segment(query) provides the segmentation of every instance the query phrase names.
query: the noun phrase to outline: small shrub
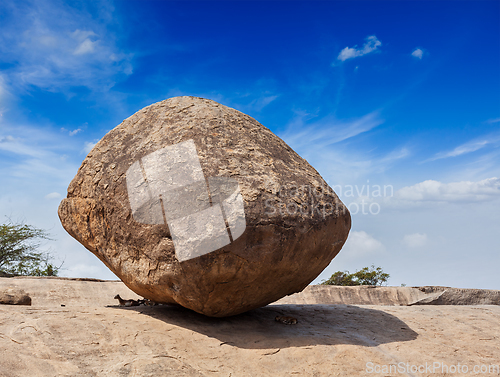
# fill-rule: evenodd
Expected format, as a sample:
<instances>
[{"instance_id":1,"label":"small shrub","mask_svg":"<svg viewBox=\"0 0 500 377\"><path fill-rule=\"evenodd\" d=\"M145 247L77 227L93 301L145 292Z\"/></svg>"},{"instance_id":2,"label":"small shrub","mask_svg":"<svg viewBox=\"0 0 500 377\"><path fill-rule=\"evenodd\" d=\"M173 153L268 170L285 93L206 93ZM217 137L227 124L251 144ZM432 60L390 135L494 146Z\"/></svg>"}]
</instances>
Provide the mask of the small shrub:
<instances>
[{"instance_id":1,"label":"small shrub","mask_svg":"<svg viewBox=\"0 0 500 377\"><path fill-rule=\"evenodd\" d=\"M0 273L4 276L22 275L25 276L57 276L59 268L50 262L51 256L49 253L36 251L40 245L40 240L48 240L49 236L45 231L26 224L17 224L7 223L5 224L0 224Z\"/></svg>"},{"instance_id":2,"label":"small shrub","mask_svg":"<svg viewBox=\"0 0 500 377\"><path fill-rule=\"evenodd\" d=\"M371 265L371 267L365 267L362 269L351 274L349 271L338 271L333 274L329 279L320 283L323 285L350 286L367 285L381 285L387 282L390 276L388 273L383 272L382 268Z\"/></svg>"}]
</instances>

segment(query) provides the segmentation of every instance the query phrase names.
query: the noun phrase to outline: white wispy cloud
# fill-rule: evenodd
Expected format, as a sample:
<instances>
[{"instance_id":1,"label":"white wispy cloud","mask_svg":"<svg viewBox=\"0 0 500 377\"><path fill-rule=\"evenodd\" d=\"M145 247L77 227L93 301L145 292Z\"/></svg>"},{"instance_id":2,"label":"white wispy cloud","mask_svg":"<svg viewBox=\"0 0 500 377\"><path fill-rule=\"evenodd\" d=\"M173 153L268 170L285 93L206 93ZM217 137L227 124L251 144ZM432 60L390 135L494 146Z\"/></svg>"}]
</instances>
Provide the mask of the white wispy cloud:
<instances>
[{"instance_id":1,"label":"white wispy cloud","mask_svg":"<svg viewBox=\"0 0 500 377\"><path fill-rule=\"evenodd\" d=\"M4 77L4 75L0 74L0 111L4 104L4 102L5 100L9 93L8 93L6 81Z\"/></svg>"},{"instance_id":2,"label":"white wispy cloud","mask_svg":"<svg viewBox=\"0 0 500 377\"><path fill-rule=\"evenodd\" d=\"M0 193L0 216L6 216L46 230L50 233L51 240L39 250L49 248L57 263L65 261L61 275L85 277L89 276L115 278L111 272L79 243L68 235L61 225L57 213L59 202L66 193L68 185L77 172L82 160L82 140L71 136L81 132L79 128L68 130L49 124L43 124L39 121L33 124L26 121L13 120L7 116L0 119L0 174L2 186ZM83 130L87 125L82 125Z\"/></svg>"},{"instance_id":3,"label":"white wispy cloud","mask_svg":"<svg viewBox=\"0 0 500 377\"><path fill-rule=\"evenodd\" d=\"M484 148L489 145L496 145L500 144L500 134L495 133L485 136L481 138L476 138L456 147L452 150L437 153L436 155L424 161L424 162L428 162L446 158L455 157L477 151Z\"/></svg>"},{"instance_id":4,"label":"white wispy cloud","mask_svg":"<svg viewBox=\"0 0 500 377\"><path fill-rule=\"evenodd\" d=\"M92 41L89 39L85 39L77 48L73 53L75 55L81 55L90 53L94 52L98 41Z\"/></svg>"},{"instance_id":5,"label":"white wispy cloud","mask_svg":"<svg viewBox=\"0 0 500 377\"><path fill-rule=\"evenodd\" d=\"M4 53L0 60L10 66L2 72L9 87L18 90L27 90L30 85L53 91L61 91L73 86L84 86L96 91L101 91L114 85L120 76L132 74L131 55L117 48L114 35L107 27L114 20L105 18L110 4L104 1L95 3L99 13L98 17L90 14L83 8L72 7L66 3L54 1L35 2L6 0L3 4L3 21L0 27L0 44Z\"/></svg>"},{"instance_id":6,"label":"white wispy cloud","mask_svg":"<svg viewBox=\"0 0 500 377\"><path fill-rule=\"evenodd\" d=\"M0 134L0 157L3 161L0 165L0 175L5 182L12 178L17 182L21 179L26 179L26 182L47 182L48 184L58 182L65 182L70 178L75 166L78 166L76 162L66 161L64 156L72 153L76 145L68 140L68 138L46 129L39 129L35 127L23 125L4 125ZM21 183L22 186L28 183Z\"/></svg>"},{"instance_id":7,"label":"white wispy cloud","mask_svg":"<svg viewBox=\"0 0 500 377\"><path fill-rule=\"evenodd\" d=\"M492 124L500 122L500 118L496 118L494 119L490 119L486 121L487 123Z\"/></svg>"},{"instance_id":8,"label":"white wispy cloud","mask_svg":"<svg viewBox=\"0 0 500 377\"><path fill-rule=\"evenodd\" d=\"M53 192L48 194L45 196L45 199L50 200L54 199L58 199L61 198L61 194L57 192Z\"/></svg>"},{"instance_id":9,"label":"white wispy cloud","mask_svg":"<svg viewBox=\"0 0 500 377\"><path fill-rule=\"evenodd\" d=\"M391 151L385 156L381 158L381 162L391 162L405 158L411 155L411 150L407 147L401 147Z\"/></svg>"},{"instance_id":10,"label":"white wispy cloud","mask_svg":"<svg viewBox=\"0 0 500 377\"><path fill-rule=\"evenodd\" d=\"M86 142L84 143L83 152L86 154L90 153L90 152L94 147L97 143L97 141L93 141L95 142Z\"/></svg>"},{"instance_id":11,"label":"white wispy cloud","mask_svg":"<svg viewBox=\"0 0 500 377\"><path fill-rule=\"evenodd\" d=\"M15 137L11 135L4 135L0 137L0 151L10 152L18 157L23 157L44 158L44 152L38 148L35 148L20 137Z\"/></svg>"},{"instance_id":12,"label":"white wispy cloud","mask_svg":"<svg viewBox=\"0 0 500 377\"><path fill-rule=\"evenodd\" d=\"M263 94L252 100L249 103L245 104L238 103L236 102L232 105L239 110L246 113L259 112L263 110L267 106L278 98L279 96L278 94L264 93ZM225 102L230 102L229 100Z\"/></svg>"},{"instance_id":13,"label":"white wispy cloud","mask_svg":"<svg viewBox=\"0 0 500 377\"><path fill-rule=\"evenodd\" d=\"M99 43L98 37L93 31L83 30L76 29L71 35L79 44L72 54L77 55L81 55L95 52L97 44ZM93 41L91 38L98 39Z\"/></svg>"},{"instance_id":14,"label":"white wispy cloud","mask_svg":"<svg viewBox=\"0 0 500 377\"><path fill-rule=\"evenodd\" d=\"M296 116L284 131L277 134L302 157L306 159L323 177L333 185L338 184L354 184L363 181L363 177L371 177L375 174L381 173L391 168L396 163L412 154L410 146L395 146L387 151L383 148L375 146L368 149L364 143L368 137L361 138L362 134L369 132L384 123L379 111L374 111L358 118L350 119L338 119L332 115L315 120L314 116L305 112L296 111Z\"/></svg>"},{"instance_id":15,"label":"white wispy cloud","mask_svg":"<svg viewBox=\"0 0 500 377\"><path fill-rule=\"evenodd\" d=\"M390 200L401 203L401 201L414 203L429 202L474 202L500 199L500 178L496 177L490 178L475 182L471 181L465 181L445 183L433 180L427 180L414 185L402 188L396 191L394 197Z\"/></svg>"},{"instance_id":16,"label":"white wispy cloud","mask_svg":"<svg viewBox=\"0 0 500 377\"><path fill-rule=\"evenodd\" d=\"M339 120L332 116L328 116L319 120L307 124L302 117L297 118L287 129L281 136L284 140L294 148L299 149L304 146L314 146L314 148L322 147L337 143L354 137L360 134L367 132L380 125L384 122L378 111L374 111L359 118L348 120Z\"/></svg>"},{"instance_id":17,"label":"white wispy cloud","mask_svg":"<svg viewBox=\"0 0 500 377\"><path fill-rule=\"evenodd\" d=\"M426 245L428 239L427 234L423 233L416 233L412 234L408 234L403 237L402 243L408 247L413 248L417 248L422 247Z\"/></svg>"},{"instance_id":18,"label":"white wispy cloud","mask_svg":"<svg viewBox=\"0 0 500 377\"><path fill-rule=\"evenodd\" d=\"M366 41L361 48L357 48L357 44L353 47L346 47L342 49L337 58L337 60L344 61L354 58L362 56L368 54L377 50L382 44L375 35L371 35L373 36L369 36L365 39Z\"/></svg>"},{"instance_id":19,"label":"white wispy cloud","mask_svg":"<svg viewBox=\"0 0 500 377\"><path fill-rule=\"evenodd\" d=\"M278 95L267 95L269 96L264 96L253 101L250 105L257 109L259 111L261 110L279 97Z\"/></svg>"},{"instance_id":20,"label":"white wispy cloud","mask_svg":"<svg viewBox=\"0 0 500 377\"><path fill-rule=\"evenodd\" d=\"M78 140L60 132L60 130L35 124L36 125L11 123L6 119L0 128L0 174L2 185L0 192L0 214L9 216L16 221L22 221L49 231L52 239L49 244L57 260L63 260L68 255L66 266L71 266L73 259L79 254L86 254L84 248L75 241L68 248L65 243L70 238L60 224L57 214L57 209L59 201L67 189L69 183L76 173L81 162Z\"/></svg>"},{"instance_id":21,"label":"white wispy cloud","mask_svg":"<svg viewBox=\"0 0 500 377\"><path fill-rule=\"evenodd\" d=\"M383 251L385 249L383 244L378 240L364 231L351 231L347 240L343 248L342 253L350 257L355 257L368 255L379 252Z\"/></svg>"},{"instance_id":22,"label":"white wispy cloud","mask_svg":"<svg viewBox=\"0 0 500 377\"><path fill-rule=\"evenodd\" d=\"M421 60L424 54L424 51L422 49L418 48L417 48L410 54L414 57Z\"/></svg>"},{"instance_id":23,"label":"white wispy cloud","mask_svg":"<svg viewBox=\"0 0 500 377\"><path fill-rule=\"evenodd\" d=\"M81 128L79 128L72 130L71 131L63 127L62 126L61 131L67 133L69 136L73 136L83 131Z\"/></svg>"}]
</instances>

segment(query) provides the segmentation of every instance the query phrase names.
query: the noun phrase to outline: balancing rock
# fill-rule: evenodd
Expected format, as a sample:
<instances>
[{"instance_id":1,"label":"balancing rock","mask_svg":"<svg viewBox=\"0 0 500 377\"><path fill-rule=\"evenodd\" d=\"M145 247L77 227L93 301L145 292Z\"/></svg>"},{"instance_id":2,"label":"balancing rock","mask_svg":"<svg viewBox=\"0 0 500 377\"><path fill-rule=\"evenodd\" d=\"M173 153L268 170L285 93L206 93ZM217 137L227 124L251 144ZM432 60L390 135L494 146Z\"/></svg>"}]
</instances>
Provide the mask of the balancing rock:
<instances>
[{"instance_id":1,"label":"balancing rock","mask_svg":"<svg viewBox=\"0 0 500 377\"><path fill-rule=\"evenodd\" d=\"M193 97L175 97L146 107L125 120L103 137L86 157L59 207L59 216L65 230L93 253L135 293L155 302L178 304L209 316L223 317L236 314L268 304L284 296L303 290L325 268L341 249L349 233L351 222L348 210L315 169L268 129L243 113L210 100Z\"/></svg>"}]
</instances>

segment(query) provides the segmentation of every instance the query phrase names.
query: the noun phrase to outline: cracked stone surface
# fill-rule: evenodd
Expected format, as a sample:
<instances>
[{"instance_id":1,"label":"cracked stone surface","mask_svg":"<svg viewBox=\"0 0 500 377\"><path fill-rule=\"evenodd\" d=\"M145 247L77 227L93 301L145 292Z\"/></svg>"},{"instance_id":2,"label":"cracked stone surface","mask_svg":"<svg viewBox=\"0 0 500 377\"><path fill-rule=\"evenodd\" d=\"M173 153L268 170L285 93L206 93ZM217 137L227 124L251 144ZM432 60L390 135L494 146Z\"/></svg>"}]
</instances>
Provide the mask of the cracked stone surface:
<instances>
[{"instance_id":1,"label":"cracked stone surface","mask_svg":"<svg viewBox=\"0 0 500 377\"><path fill-rule=\"evenodd\" d=\"M176 303L205 315L222 317L241 313L267 304L304 289L330 262L339 252L347 238L351 223L348 210L315 169L268 129L249 116L210 100L192 97L176 97L146 107L125 120L101 139L83 162L77 174L68 187L68 196L60 203L59 216L63 226L70 234L92 252L132 290L141 296L160 303ZM163 148L188 141L194 143L204 177L227 177L236 181L243 200L246 225L244 232L229 244L209 253L181 262L177 258L169 224L143 224L134 218L127 189L127 171L137 161Z\"/></svg>"}]
</instances>

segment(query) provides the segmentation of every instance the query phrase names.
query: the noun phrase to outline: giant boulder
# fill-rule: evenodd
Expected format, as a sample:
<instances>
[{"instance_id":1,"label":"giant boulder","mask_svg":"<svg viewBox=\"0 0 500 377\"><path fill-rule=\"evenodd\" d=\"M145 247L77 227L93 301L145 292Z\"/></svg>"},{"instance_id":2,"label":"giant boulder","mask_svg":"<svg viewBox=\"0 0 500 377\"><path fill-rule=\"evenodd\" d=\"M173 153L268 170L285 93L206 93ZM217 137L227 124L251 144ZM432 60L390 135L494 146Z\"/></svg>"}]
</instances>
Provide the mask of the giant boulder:
<instances>
[{"instance_id":1,"label":"giant boulder","mask_svg":"<svg viewBox=\"0 0 500 377\"><path fill-rule=\"evenodd\" d=\"M286 295L301 291L325 268L341 249L348 235L351 222L348 210L315 169L268 129L249 116L210 100L192 97L175 97L146 107L125 120L102 138L87 156L68 188L68 195L59 206L59 216L65 229L96 256L134 292L156 302L178 304L209 316L229 316L268 304Z\"/></svg>"}]
</instances>

